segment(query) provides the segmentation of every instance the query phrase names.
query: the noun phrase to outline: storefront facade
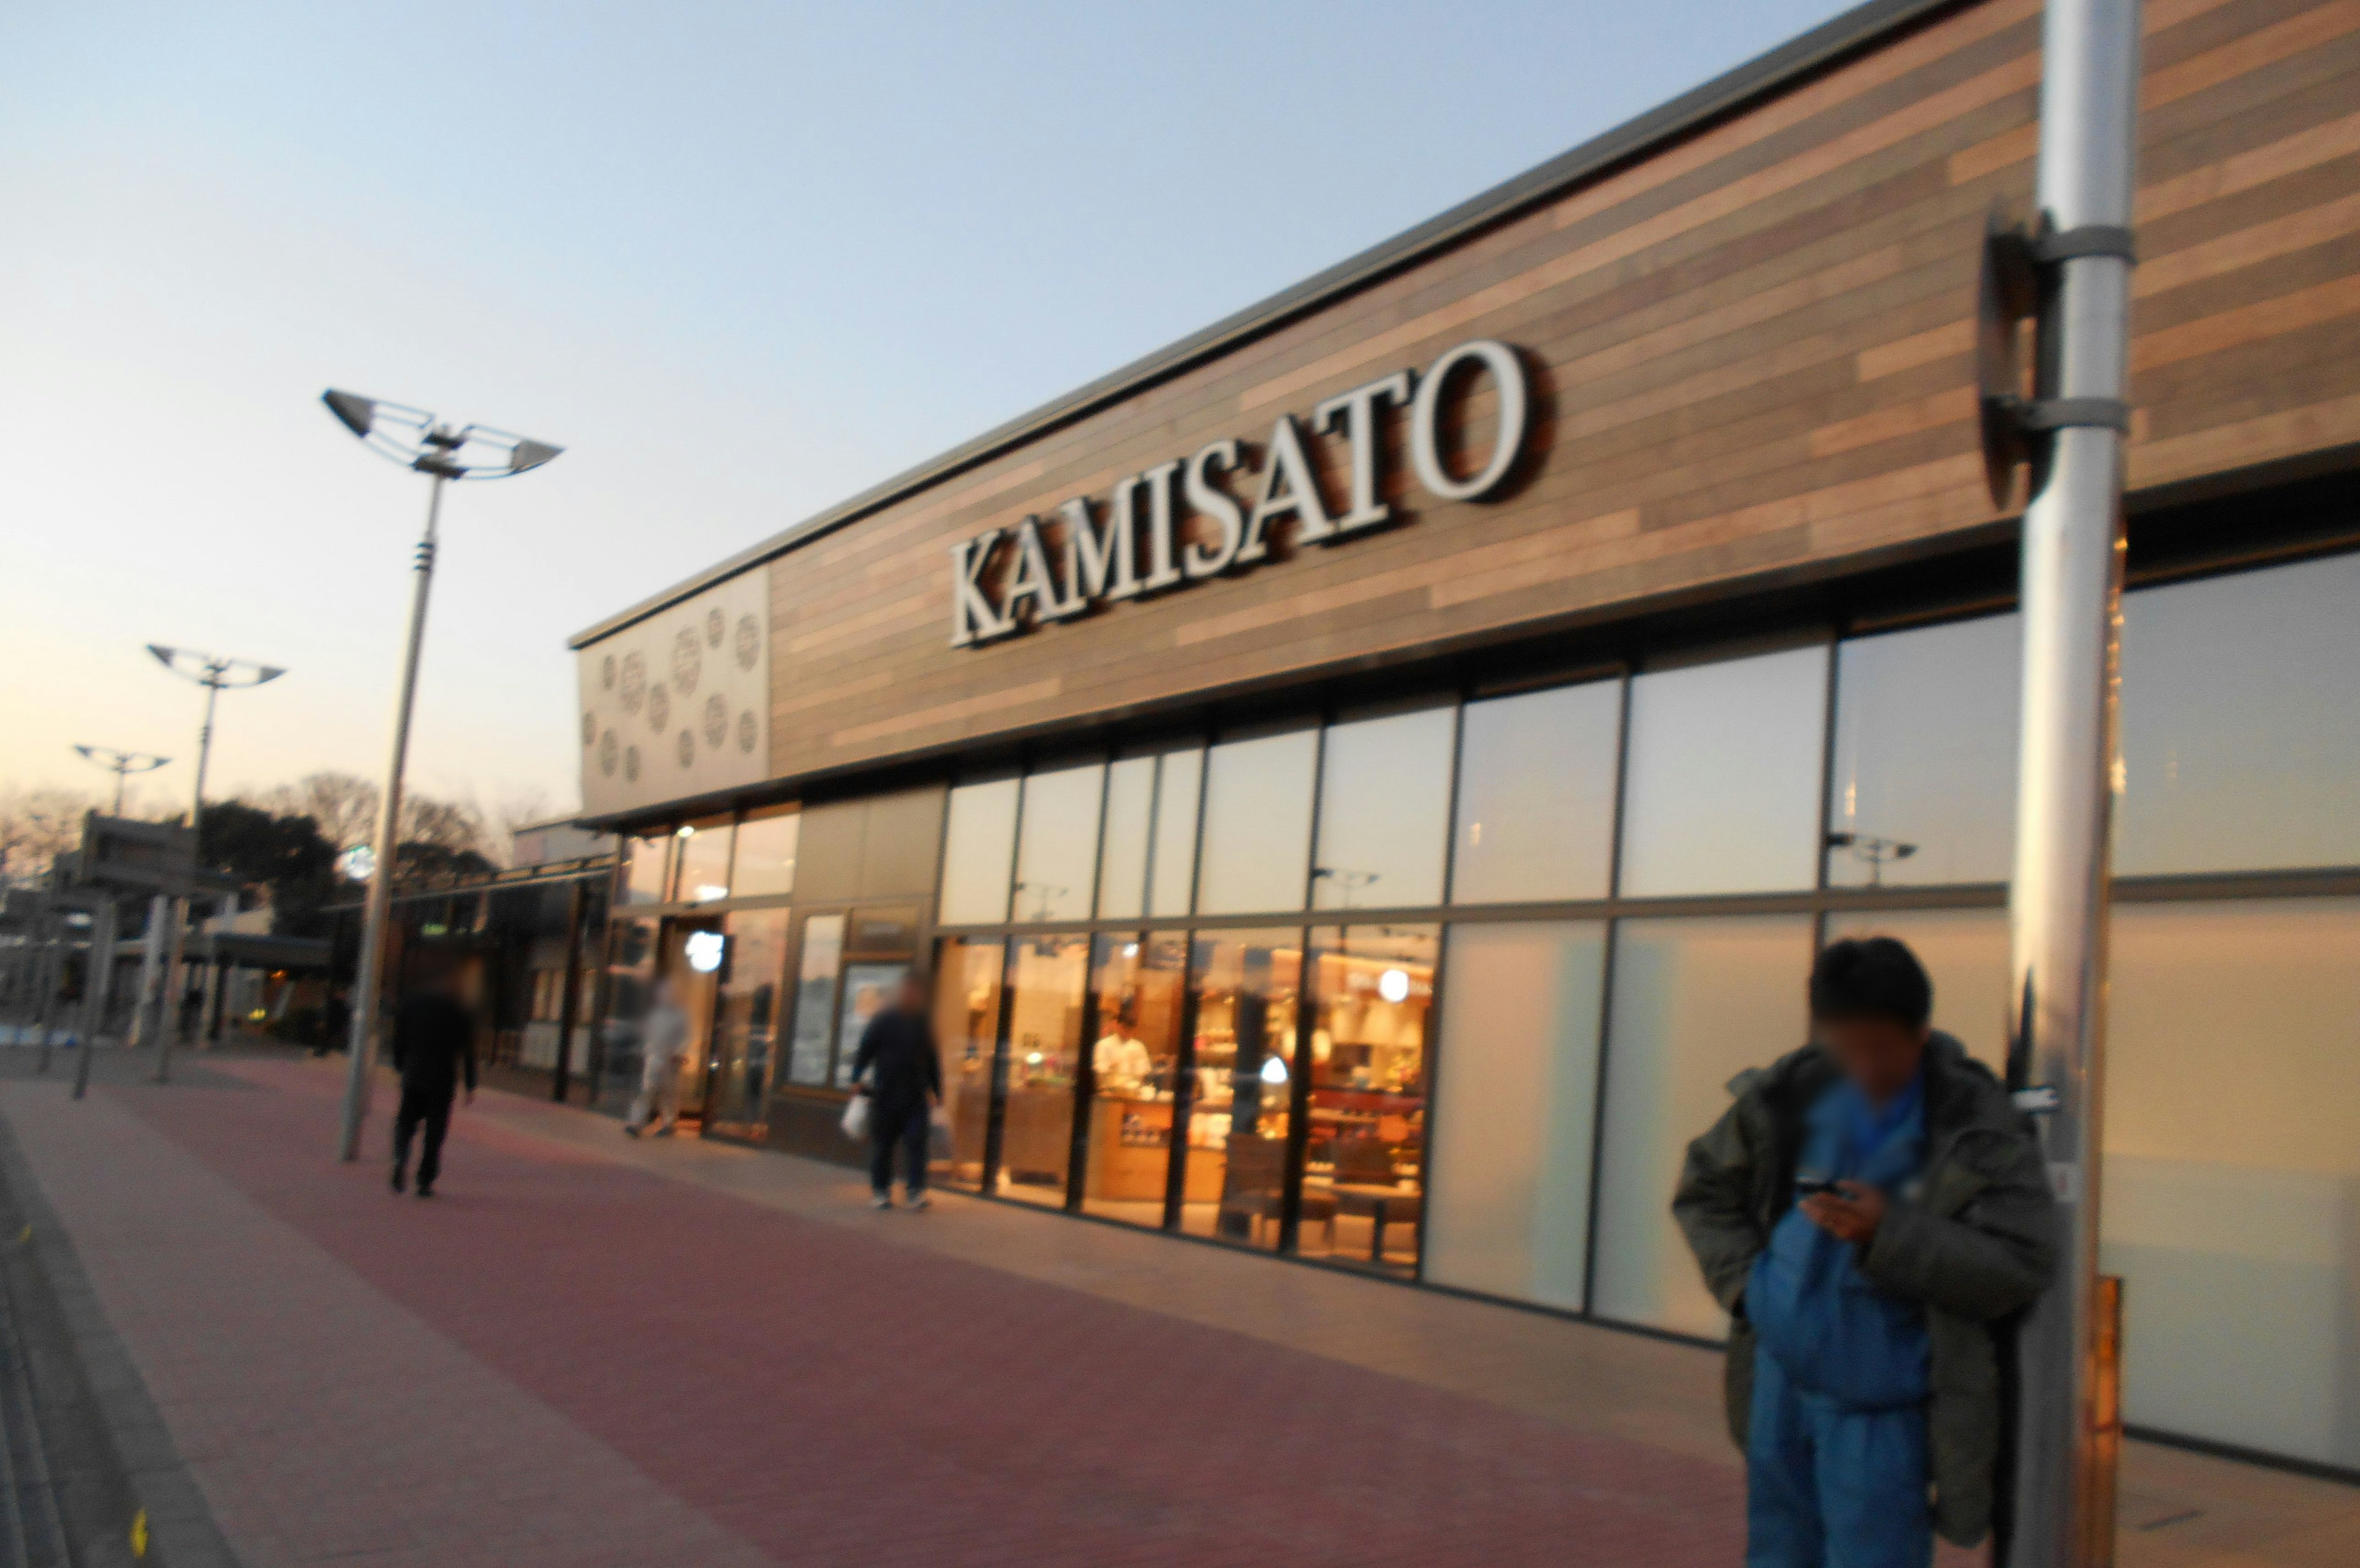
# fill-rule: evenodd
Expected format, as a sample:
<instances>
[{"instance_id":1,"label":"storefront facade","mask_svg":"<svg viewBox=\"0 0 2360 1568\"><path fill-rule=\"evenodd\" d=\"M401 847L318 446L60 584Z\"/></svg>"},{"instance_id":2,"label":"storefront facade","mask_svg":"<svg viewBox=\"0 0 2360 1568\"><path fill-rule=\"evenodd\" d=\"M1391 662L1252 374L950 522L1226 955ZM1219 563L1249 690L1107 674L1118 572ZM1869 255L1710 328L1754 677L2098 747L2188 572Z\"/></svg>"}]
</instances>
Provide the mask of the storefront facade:
<instances>
[{"instance_id":1,"label":"storefront facade","mask_svg":"<svg viewBox=\"0 0 2360 1568\"><path fill-rule=\"evenodd\" d=\"M609 952L606 1092L636 1086L632 1018L668 975L705 1029L684 1087L709 1131L827 1151L860 1021L912 966L932 983L951 1125L936 1179L998 1197L1681 1334L1721 1334L1666 1209L1681 1146L1725 1105L1724 1081L1803 1038L1802 978L1817 944L1858 931L1903 936L1935 973L1939 1021L1994 1063L2002 1050L2017 671L2012 508L1988 492L1975 430L1974 263L1993 204L2028 200L2038 70L2037 5L1877 5L1285 295L756 547L578 637L586 809L628 835ZM2104 1207L2108 1268L2127 1277L2130 1419L2142 1428L2349 1472L2360 1462L2360 459L2359 26L2334 5L2155 0L2147 16Z\"/></svg>"}]
</instances>

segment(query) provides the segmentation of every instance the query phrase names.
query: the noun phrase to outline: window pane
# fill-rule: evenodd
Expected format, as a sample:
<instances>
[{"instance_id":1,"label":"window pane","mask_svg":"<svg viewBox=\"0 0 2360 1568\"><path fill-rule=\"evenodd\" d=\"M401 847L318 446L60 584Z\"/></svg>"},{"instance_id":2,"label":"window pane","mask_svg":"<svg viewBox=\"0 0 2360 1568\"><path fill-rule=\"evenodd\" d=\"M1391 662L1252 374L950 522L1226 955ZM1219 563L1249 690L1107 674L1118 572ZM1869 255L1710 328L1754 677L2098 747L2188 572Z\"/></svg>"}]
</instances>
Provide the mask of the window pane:
<instances>
[{"instance_id":1,"label":"window pane","mask_svg":"<svg viewBox=\"0 0 2360 1568\"><path fill-rule=\"evenodd\" d=\"M1087 919L1091 909L1105 770L1102 764L1093 764L1035 773L1024 779L1022 830L1019 844L1014 920L1034 921Z\"/></svg>"},{"instance_id":2,"label":"window pane","mask_svg":"<svg viewBox=\"0 0 2360 1568\"><path fill-rule=\"evenodd\" d=\"M1843 642L1839 650L1835 746L1828 813L1830 833L1852 834L1854 842L1829 848L1828 879L1830 886L1923 885L2004 881L2010 874L2014 840L2020 672L2021 620L2012 614Z\"/></svg>"},{"instance_id":3,"label":"window pane","mask_svg":"<svg viewBox=\"0 0 2360 1568\"><path fill-rule=\"evenodd\" d=\"M1009 1053L997 1191L1004 1195L1053 1207L1064 1203L1070 1157L1076 1078L1078 1068L1090 941L1077 935L1018 939L1013 944Z\"/></svg>"},{"instance_id":4,"label":"window pane","mask_svg":"<svg viewBox=\"0 0 2360 1568\"><path fill-rule=\"evenodd\" d=\"M2348 1468L2360 1463L2360 900L2303 900L2117 906L2113 921L2101 1268L2125 1277L2125 1415L2132 1422Z\"/></svg>"},{"instance_id":5,"label":"window pane","mask_svg":"<svg viewBox=\"0 0 2360 1568\"><path fill-rule=\"evenodd\" d=\"M737 897L789 894L793 890L802 818L797 807L774 808L743 821L738 828L732 887Z\"/></svg>"},{"instance_id":6,"label":"window pane","mask_svg":"<svg viewBox=\"0 0 2360 1568\"><path fill-rule=\"evenodd\" d=\"M1411 1275L1417 1266L1425 1179L1427 1052L1438 927L1394 925L1315 930L1315 1001L1306 1159L1298 1250Z\"/></svg>"},{"instance_id":7,"label":"window pane","mask_svg":"<svg viewBox=\"0 0 2360 1568\"><path fill-rule=\"evenodd\" d=\"M939 920L945 924L997 923L1008 918L1020 781L1011 778L955 787L949 796Z\"/></svg>"},{"instance_id":8,"label":"window pane","mask_svg":"<svg viewBox=\"0 0 2360 1568\"><path fill-rule=\"evenodd\" d=\"M823 1086L829 1079L830 1050L836 1016L836 987L846 919L841 915L813 916L804 926L787 1078L792 1083Z\"/></svg>"},{"instance_id":9,"label":"window pane","mask_svg":"<svg viewBox=\"0 0 2360 1568\"><path fill-rule=\"evenodd\" d=\"M980 1188L986 1153L992 1081L996 1062L1004 942L997 938L951 939L938 942L934 1000L935 1034L943 1056L944 1111L951 1132L947 1150L930 1163L931 1180L972 1190Z\"/></svg>"},{"instance_id":10,"label":"window pane","mask_svg":"<svg viewBox=\"0 0 2360 1568\"><path fill-rule=\"evenodd\" d=\"M1093 959L1098 996L1098 1038L1093 1046L1095 1089L1089 1118L1083 1207L1087 1213L1150 1226L1161 1225L1167 1182L1175 1092L1178 1069L1186 952L1185 939L1175 932L1141 937L1129 934L1099 936Z\"/></svg>"},{"instance_id":11,"label":"window pane","mask_svg":"<svg viewBox=\"0 0 2360 1568\"><path fill-rule=\"evenodd\" d=\"M626 858L621 901L627 904L657 904L669 900L670 852L674 840L673 829L664 827L642 835L627 836L620 841Z\"/></svg>"},{"instance_id":12,"label":"window pane","mask_svg":"<svg viewBox=\"0 0 2360 1568\"><path fill-rule=\"evenodd\" d=\"M1149 848L1155 789L1156 757L1145 756L1117 759L1108 768L1102 856L1096 905L1100 919L1138 918L1145 913Z\"/></svg>"},{"instance_id":13,"label":"window pane","mask_svg":"<svg viewBox=\"0 0 2360 1568\"><path fill-rule=\"evenodd\" d=\"M1426 1277L1440 1283L1573 1310L1583 1308L1604 943L1602 921L1457 924L1450 928L1426 1236Z\"/></svg>"},{"instance_id":14,"label":"window pane","mask_svg":"<svg viewBox=\"0 0 2360 1568\"><path fill-rule=\"evenodd\" d=\"M1620 681L1601 681L1472 702L1464 711L1452 901L1465 903L1603 898L1608 895L1622 691Z\"/></svg>"},{"instance_id":15,"label":"window pane","mask_svg":"<svg viewBox=\"0 0 2360 1568\"><path fill-rule=\"evenodd\" d=\"M608 1003L604 1027L600 1080L594 1085L594 1103L601 1108L623 1109L639 1092L642 1074L645 1020L650 1006L657 966L657 920L617 917L610 924L607 972Z\"/></svg>"},{"instance_id":16,"label":"window pane","mask_svg":"<svg viewBox=\"0 0 2360 1568\"><path fill-rule=\"evenodd\" d=\"M1285 929L1199 933L1195 942L1194 971L1197 999L1194 1072L1182 1223L1189 1232L1274 1250L1278 1243L1292 1090L1294 1031L1301 974L1300 931Z\"/></svg>"},{"instance_id":17,"label":"window pane","mask_svg":"<svg viewBox=\"0 0 2360 1568\"><path fill-rule=\"evenodd\" d=\"M1633 681L1622 883L1624 894L1643 897L1796 889L1814 885L1828 650L1815 647L1642 674Z\"/></svg>"},{"instance_id":18,"label":"window pane","mask_svg":"<svg viewBox=\"0 0 2360 1568\"><path fill-rule=\"evenodd\" d=\"M1201 746L1164 754L1158 760L1156 798L1149 871L1150 915L1161 917L1190 914L1196 877L1198 818L1206 757Z\"/></svg>"},{"instance_id":19,"label":"window pane","mask_svg":"<svg viewBox=\"0 0 2360 1568\"><path fill-rule=\"evenodd\" d=\"M733 832L729 816L718 816L685 824L678 840L677 898L685 902L708 902L729 898Z\"/></svg>"},{"instance_id":20,"label":"window pane","mask_svg":"<svg viewBox=\"0 0 2360 1568\"><path fill-rule=\"evenodd\" d=\"M1830 913L1826 924L1827 941L1880 935L1894 937L1910 948L1928 974L1934 988L1933 1026L1956 1037L1974 1057L2004 1079L2006 1053L2010 938L2005 910L1989 909Z\"/></svg>"},{"instance_id":21,"label":"window pane","mask_svg":"<svg viewBox=\"0 0 2360 1568\"><path fill-rule=\"evenodd\" d=\"M1598 1214L1598 1253L1592 1307L1600 1315L1676 1331L1717 1336L1726 1332L1726 1319L1705 1287L1668 1210L1686 1147L1732 1104L1725 1083L1745 1067L1765 1064L1807 1039L1806 985L1811 956L1811 921L1805 916L1746 916L1692 920L1643 920L1622 922L1615 938Z\"/></svg>"},{"instance_id":22,"label":"window pane","mask_svg":"<svg viewBox=\"0 0 2360 1568\"><path fill-rule=\"evenodd\" d=\"M1328 731L1321 779L1317 864L1313 872L1314 905L1321 909L1419 906L1440 903L1447 841L1454 711L1447 706L1333 724Z\"/></svg>"},{"instance_id":23,"label":"window pane","mask_svg":"<svg viewBox=\"0 0 2360 1568\"><path fill-rule=\"evenodd\" d=\"M2117 806L2116 871L2130 875L2360 864L2360 554L2141 591L2125 597L2122 662L2123 791Z\"/></svg>"},{"instance_id":24,"label":"window pane","mask_svg":"<svg viewBox=\"0 0 2360 1568\"><path fill-rule=\"evenodd\" d=\"M1209 750L1199 910L1210 915L1302 909L1309 858L1314 773L1317 766L1317 731L1307 728L1218 744Z\"/></svg>"},{"instance_id":25,"label":"window pane","mask_svg":"<svg viewBox=\"0 0 2360 1568\"><path fill-rule=\"evenodd\" d=\"M912 966L905 961L848 962L843 968L837 1029L838 1042L835 1080L836 1087L850 1089L859 1042L870 1020L891 1005L897 989Z\"/></svg>"},{"instance_id":26,"label":"window pane","mask_svg":"<svg viewBox=\"0 0 2360 1568\"><path fill-rule=\"evenodd\" d=\"M719 1074L715 1092L715 1119L758 1137L764 1120L774 1037L779 1019L779 993L783 977L789 910L775 909L734 911L726 917L727 955L716 1007L716 1056Z\"/></svg>"}]
</instances>

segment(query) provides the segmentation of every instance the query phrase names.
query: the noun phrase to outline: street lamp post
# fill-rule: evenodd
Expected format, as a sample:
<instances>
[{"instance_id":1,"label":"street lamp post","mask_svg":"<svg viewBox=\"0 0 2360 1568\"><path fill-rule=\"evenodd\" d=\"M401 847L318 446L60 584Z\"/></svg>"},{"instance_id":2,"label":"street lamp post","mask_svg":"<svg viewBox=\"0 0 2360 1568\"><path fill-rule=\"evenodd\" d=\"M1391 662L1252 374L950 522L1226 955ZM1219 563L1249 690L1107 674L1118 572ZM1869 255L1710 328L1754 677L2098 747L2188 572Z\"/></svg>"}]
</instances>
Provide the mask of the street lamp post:
<instances>
[{"instance_id":1,"label":"street lamp post","mask_svg":"<svg viewBox=\"0 0 2360 1568\"><path fill-rule=\"evenodd\" d=\"M115 775L115 783L111 814L117 817L122 815L126 779L130 774L149 772L166 766L171 758L151 754L143 754L77 744L72 748L87 760Z\"/></svg>"},{"instance_id":2,"label":"street lamp post","mask_svg":"<svg viewBox=\"0 0 2360 1568\"><path fill-rule=\"evenodd\" d=\"M356 1160L367 1105L386 928L388 924L407 750L436 550L440 507L446 481L507 477L545 464L563 449L477 425L448 426L426 411L330 389L322 399L337 419L377 453L432 478L425 530L416 550L410 615L394 717L387 779L381 793L353 1005L347 1083L340 1133L340 1159Z\"/></svg>"},{"instance_id":3,"label":"street lamp post","mask_svg":"<svg viewBox=\"0 0 2360 1568\"><path fill-rule=\"evenodd\" d=\"M147 651L169 670L204 688L206 694L193 789L190 827L192 842L192 872L202 855L202 800L218 696L223 690L249 688L267 683L287 673L284 669L197 651L149 643ZM171 988L183 985L179 973L183 958L191 898L183 894L172 906L168 953L162 972L167 995L158 999L156 1082L167 1082L176 1024L171 1008Z\"/></svg>"}]
</instances>

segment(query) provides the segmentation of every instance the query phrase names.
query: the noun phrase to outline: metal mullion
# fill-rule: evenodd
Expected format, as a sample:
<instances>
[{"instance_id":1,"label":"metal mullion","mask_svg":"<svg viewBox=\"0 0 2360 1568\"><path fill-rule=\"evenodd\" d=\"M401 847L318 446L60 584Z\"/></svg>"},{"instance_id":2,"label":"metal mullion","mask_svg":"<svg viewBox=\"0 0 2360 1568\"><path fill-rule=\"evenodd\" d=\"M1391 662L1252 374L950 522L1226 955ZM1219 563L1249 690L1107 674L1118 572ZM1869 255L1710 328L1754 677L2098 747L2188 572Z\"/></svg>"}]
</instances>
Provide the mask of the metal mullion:
<instances>
[{"instance_id":1,"label":"metal mullion","mask_svg":"<svg viewBox=\"0 0 2360 1568\"><path fill-rule=\"evenodd\" d=\"M1611 916L1604 920L1601 952L1600 998L1595 1046L1595 1066L1589 1192L1587 1204L1582 1310L1585 1315L1594 1312L1600 1228L1600 1202L1606 1138L1614 970L1621 921ZM1620 902L1630 757L1630 740L1634 674L1627 668L1622 674L1618 717L1616 784L1612 816L1608 894L1610 909Z\"/></svg>"},{"instance_id":2,"label":"metal mullion","mask_svg":"<svg viewBox=\"0 0 2360 1568\"><path fill-rule=\"evenodd\" d=\"M1076 1043L1076 1066L1072 1092L1073 1112L1069 1128L1066 1186L1061 1209L1069 1214L1080 1212L1089 1141L1089 1127L1096 1094L1095 1042L1100 1005L1098 955L1098 935L1092 933L1080 937L1086 952L1085 982L1079 1018L1079 1038Z\"/></svg>"},{"instance_id":3,"label":"metal mullion","mask_svg":"<svg viewBox=\"0 0 2360 1568\"><path fill-rule=\"evenodd\" d=\"M1018 938L1011 936L1000 940L1001 970L993 1043L987 1080L987 1123L983 1161L978 1191L987 1195L994 1193L1003 1140L1009 1037L1016 984L1013 962Z\"/></svg>"},{"instance_id":4,"label":"metal mullion","mask_svg":"<svg viewBox=\"0 0 2360 1568\"><path fill-rule=\"evenodd\" d=\"M1830 888L1829 866L1830 862L1831 801L1838 734L1839 678L1841 641L1831 627L1828 647L1822 721L1822 767L1819 791L1814 851L1814 890L1824 894ZM1828 909L1823 903L1812 909L1811 951L1815 956L1824 948Z\"/></svg>"},{"instance_id":5,"label":"metal mullion","mask_svg":"<svg viewBox=\"0 0 2360 1568\"><path fill-rule=\"evenodd\" d=\"M1422 1055L1424 1114L1415 1257L1411 1278L1423 1282L1426 1269L1427 1224L1434 1181L1437 1098L1440 1091L1444 983L1452 927L1447 922L1437 924L1437 941ZM1467 701L1463 691L1454 705L1450 756L1450 780L1446 811L1446 851L1442 893L1443 906L1449 909L1454 893L1458 812L1464 775L1463 737ZM1374 1261L1381 1271L1384 1264L1381 1254Z\"/></svg>"},{"instance_id":6,"label":"metal mullion","mask_svg":"<svg viewBox=\"0 0 2360 1568\"><path fill-rule=\"evenodd\" d=\"M1160 1229L1176 1233L1180 1230L1186 1177L1187 1135L1196 1098L1196 1029L1198 1013L1196 942L1193 932L1181 932L1183 954L1180 1030L1175 1068L1174 1096L1164 1209ZM1142 935L1142 957L1145 952L1145 939Z\"/></svg>"},{"instance_id":7,"label":"metal mullion","mask_svg":"<svg viewBox=\"0 0 2360 1568\"><path fill-rule=\"evenodd\" d=\"M1322 712L1316 737L1310 827L1298 941L1298 976L1293 1049L1289 1053L1289 1116L1284 1160L1278 1251L1290 1254L1297 1250L1303 1181L1307 1144L1311 1067L1308 1059L1313 1017L1313 958L1310 938L1319 858L1328 743L1334 718L1332 712ZM1344 926L1338 920L1339 942Z\"/></svg>"}]
</instances>

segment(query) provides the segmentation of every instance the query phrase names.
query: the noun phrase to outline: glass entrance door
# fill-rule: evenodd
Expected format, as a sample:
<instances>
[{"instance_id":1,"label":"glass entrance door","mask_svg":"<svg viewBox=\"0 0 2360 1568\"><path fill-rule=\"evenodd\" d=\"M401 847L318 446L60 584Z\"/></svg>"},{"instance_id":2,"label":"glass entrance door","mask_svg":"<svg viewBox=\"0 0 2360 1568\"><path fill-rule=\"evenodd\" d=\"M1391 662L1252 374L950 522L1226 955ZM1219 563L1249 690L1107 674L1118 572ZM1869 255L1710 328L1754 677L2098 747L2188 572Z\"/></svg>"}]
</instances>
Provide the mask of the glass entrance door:
<instances>
[{"instance_id":1,"label":"glass entrance door","mask_svg":"<svg viewBox=\"0 0 2360 1568\"><path fill-rule=\"evenodd\" d=\"M781 908L733 911L724 918L726 945L717 981L715 1013L710 1126L737 1137L759 1138L766 1134L766 1098L781 1016L781 998L789 911Z\"/></svg>"},{"instance_id":2,"label":"glass entrance door","mask_svg":"<svg viewBox=\"0 0 2360 1568\"><path fill-rule=\"evenodd\" d=\"M679 1105L681 1116L696 1118L701 1124L707 1116L706 1097L716 1064L713 1055L715 1010L727 941L721 918L672 919L665 923L661 972L687 1017L688 1037L680 1069Z\"/></svg>"}]
</instances>

